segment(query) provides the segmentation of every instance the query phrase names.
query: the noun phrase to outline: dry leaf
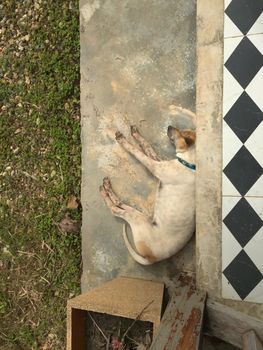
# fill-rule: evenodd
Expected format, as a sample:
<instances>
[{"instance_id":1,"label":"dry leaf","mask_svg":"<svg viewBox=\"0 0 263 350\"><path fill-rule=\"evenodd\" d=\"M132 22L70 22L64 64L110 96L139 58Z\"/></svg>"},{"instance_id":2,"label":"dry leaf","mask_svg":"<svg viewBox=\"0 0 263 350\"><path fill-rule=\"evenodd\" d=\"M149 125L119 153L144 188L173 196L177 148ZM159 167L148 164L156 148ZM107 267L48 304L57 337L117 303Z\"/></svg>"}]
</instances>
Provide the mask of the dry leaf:
<instances>
[{"instance_id":1,"label":"dry leaf","mask_svg":"<svg viewBox=\"0 0 263 350\"><path fill-rule=\"evenodd\" d=\"M62 219L59 224L58 224L62 231L69 233L78 233L80 230L80 222L76 220L72 220L69 216L70 215L66 214L65 218Z\"/></svg>"},{"instance_id":2,"label":"dry leaf","mask_svg":"<svg viewBox=\"0 0 263 350\"><path fill-rule=\"evenodd\" d=\"M76 209L78 208L78 204L77 199L74 195L71 195L68 200L67 204L67 208L70 209Z\"/></svg>"}]
</instances>

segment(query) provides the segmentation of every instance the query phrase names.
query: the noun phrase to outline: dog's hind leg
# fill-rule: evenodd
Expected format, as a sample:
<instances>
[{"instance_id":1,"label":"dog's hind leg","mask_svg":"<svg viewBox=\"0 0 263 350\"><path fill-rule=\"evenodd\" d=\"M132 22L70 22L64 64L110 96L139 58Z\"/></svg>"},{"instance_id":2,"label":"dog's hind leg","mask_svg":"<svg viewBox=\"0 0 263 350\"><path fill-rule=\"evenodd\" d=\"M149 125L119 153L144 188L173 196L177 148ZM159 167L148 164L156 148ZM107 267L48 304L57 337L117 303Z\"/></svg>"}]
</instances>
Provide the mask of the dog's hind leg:
<instances>
[{"instance_id":1,"label":"dog's hind leg","mask_svg":"<svg viewBox=\"0 0 263 350\"><path fill-rule=\"evenodd\" d=\"M122 202L113 191L111 185L109 177L105 177L103 180L103 186L106 192L110 198L114 205L119 207L126 206Z\"/></svg>"},{"instance_id":2,"label":"dog's hind leg","mask_svg":"<svg viewBox=\"0 0 263 350\"><path fill-rule=\"evenodd\" d=\"M138 129L134 124L132 127L131 125L131 134L134 138L139 144L143 151L146 155L154 160L159 161L161 161L160 160L155 151L152 147L149 142L144 139L141 135Z\"/></svg>"},{"instance_id":3,"label":"dog's hind leg","mask_svg":"<svg viewBox=\"0 0 263 350\"><path fill-rule=\"evenodd\" d=\"M148 220L146 216L138 210L130 206L123 203L117 196L113 191L108 177L103 178L103 184L100 188L100 192L107 206L108 206L112 213L114 215L124 219L130 224L131 224L132 220L139 218L139 217Z\"/></svg>"},{"instance_id":4,"label":"dog's hind leg","mask_svg":"<svg viewBox=\"0 0 263 350\"><path fill-rule=\"evenodd\" d=\"M122 206L119 205L119 206L114 203L110 197L108 192L105 189L103 185L99 188L102 197L113 215L116 216L123 218L123 217L125 210Z\"/></svg>"},{"instance_id":5,"label":"dog's hind leg","mask_svg":"<svg viewBox=\"0 0 263 350\"><path fill-rule=\"evenodd\" d=\"M127 248L134 259L139 263L144 265L148 265L155 262L156 258L152 252L150 247L145 243L145 236L148 236L151 232L153 227L151 223L149 218L139 211L121 202L112 190L108 177L103 180L103 184L100 188L100 192L106 204L109 208L112 214L123 219L130 225L132 232L133 238L137 252L133 248L130 243L128 239L126 231L124 225L123 237Z\"/></svg>"}]
</instances>

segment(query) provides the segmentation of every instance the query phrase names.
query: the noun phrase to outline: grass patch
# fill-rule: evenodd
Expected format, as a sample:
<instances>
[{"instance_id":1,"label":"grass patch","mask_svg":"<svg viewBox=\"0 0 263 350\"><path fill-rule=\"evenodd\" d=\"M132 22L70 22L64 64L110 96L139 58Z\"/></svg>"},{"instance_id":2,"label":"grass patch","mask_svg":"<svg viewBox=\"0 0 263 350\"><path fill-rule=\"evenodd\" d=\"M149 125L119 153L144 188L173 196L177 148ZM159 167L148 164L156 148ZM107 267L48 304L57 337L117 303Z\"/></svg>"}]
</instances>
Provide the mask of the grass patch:
<instances>
[{"instance_id":1,"label":"grass patch","mask_svg":"<svg viewBox=\"0 0 263 350\"><path fill-rule=\"evenodd\" d=\"M0 91L0 134L1 138L0 169L1 194L0 201L0 267L1 271L0 292L0 349L61 349L65 347L65 314L66 301L69 297L79 293L81 258L80 235L60 232L57 224L65 214L67 200L71 194L80 197L80 155L79 68L79 24L78 1L47 0L37 1L27 0L21 1L5 0L0 4L0 12L5 15L1 18L0 59L1 74ZM81 220L81 208L71 211L71 216L75 219Z\"/></svg>"}]
</instances>

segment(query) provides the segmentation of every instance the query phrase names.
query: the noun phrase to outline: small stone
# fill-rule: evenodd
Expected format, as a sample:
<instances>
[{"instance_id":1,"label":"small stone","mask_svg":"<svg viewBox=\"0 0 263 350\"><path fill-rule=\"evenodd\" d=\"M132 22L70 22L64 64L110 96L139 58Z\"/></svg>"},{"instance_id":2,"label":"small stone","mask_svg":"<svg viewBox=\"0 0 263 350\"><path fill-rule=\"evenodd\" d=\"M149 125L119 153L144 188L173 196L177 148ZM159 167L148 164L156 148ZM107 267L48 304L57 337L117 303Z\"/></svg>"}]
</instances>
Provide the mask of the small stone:
<instances>
[{"instance_id":1,"label":"small stone","mask_svg":"<svg viewBox=\"0 0 263 350\"><path fill-rule=\"evenodd\" d=\"M7 254L11 254L8 248L10 247L7 246L3 248L3 253Z\"/></svg>"},{"instance_id":2,"label":"small stone","mask_svg":"<svg viewBox=\"0 0 263 350\"><path fill-rule=\"evenodd\" d=\"M17 134L21 133L22 129L21 128L17 128L19 129L16 129L14 134L16 135Z\"/></svg>"},{"instance_id":3,"label":"small stone","mask_svg":"<svg viewBox=\"0 0 263 350\"><path fill-rule=\"evenodd\" d=\"M28 86L31 82L30 79L28 76L25 76L25 82Z\"/></svg>"}]
</instances>

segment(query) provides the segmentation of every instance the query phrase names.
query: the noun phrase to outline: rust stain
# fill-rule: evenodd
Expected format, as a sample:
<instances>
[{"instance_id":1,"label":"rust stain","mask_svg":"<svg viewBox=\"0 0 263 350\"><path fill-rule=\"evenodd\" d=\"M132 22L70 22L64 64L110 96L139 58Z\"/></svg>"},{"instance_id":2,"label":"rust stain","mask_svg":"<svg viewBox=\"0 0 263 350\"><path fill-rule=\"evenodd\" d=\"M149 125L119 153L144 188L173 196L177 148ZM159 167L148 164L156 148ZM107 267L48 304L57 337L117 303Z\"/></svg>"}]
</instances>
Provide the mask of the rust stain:
<instances>
[{"instance_id":1,"label":"rust stain","mask_svg":"<svg viewBox=\"0 0 263 350\"><path fill-rule=\"evenodd\" d=\"M179 283L180 281L180 285L181 287L188 286L195 286L195 281L194 277L189 275L185 273L181 273L178 279Z\"/></svg>"},{"instance_id":2,"label":"rust stain","mask_svg":"<svg viewBox=\"0 0 263 350\"><path fill-rule=\"evenodd\" d=\"M189 300L192 295L196 292L196 289L194 285L190 285L189 288L188 292L187 293L187 300Z\"/></svg>"},{"instance_id":3,"label":"rust stain","mask_svg":"<svg viewBox=\"0 0 263 350\"><path fill-rule=\"evenodd\" d=\"M164 347L163 350L169 350L172 342L177 331L178 326L180 322L182 322L183 317L183 313L178 310L176 310L176 315L170 315L173 320L173 324L172 322L170 333L167 342ZM168 324L171 322L169 317L165 320Z\"/></svg>"},{"instance_id":4,"label":"rust stain","mask_svg":"<svg viewBox=\"0 0 263 350\"><path fill-rule=\"evenodd\" d=\"M192 295L196 293L196 282L195 277L186 273L181 273L178 279L178 280L180 283L180 287L188 287L187 296L187 300L189 300Z\"/></svg>"},{"instance_id":5,"label":"rust stain","mask_svg":"<svg viewBox=\"0 0 263 350\"><path fill-rule=\"evenodd\" d=\"M196 341L198 336L197 329L199 327L201 318L201 312L198 308L193 308L189 317L186 324L185 325L182 330L182 335L177 346L174 350L195 350L196 348Z\"/></svg>"}]
</instances>

